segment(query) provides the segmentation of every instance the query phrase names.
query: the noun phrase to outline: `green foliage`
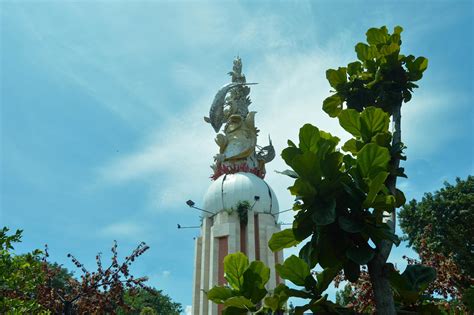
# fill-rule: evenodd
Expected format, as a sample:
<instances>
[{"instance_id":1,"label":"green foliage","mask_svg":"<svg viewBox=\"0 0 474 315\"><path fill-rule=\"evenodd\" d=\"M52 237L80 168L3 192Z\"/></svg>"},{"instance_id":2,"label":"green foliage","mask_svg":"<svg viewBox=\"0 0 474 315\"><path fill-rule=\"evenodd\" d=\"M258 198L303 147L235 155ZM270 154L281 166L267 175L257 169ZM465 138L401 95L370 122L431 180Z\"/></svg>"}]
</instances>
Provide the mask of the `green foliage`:
<instances>
[{"instance_id":1,"label":"green foliage","mask_svg":"<svg viewBox=\"0 0 474 315\"><path fill-rule=\"evenodd\" d=\"M311 125L307 124L300 129L300 142L298 146L292 144L282 152L283 159L299 175L289 190L299 200L297 214L291 230L287 230L274 234L269 244L272 250L279 250L283 247L289 247L313 234L313 236L300 252L300 256L312 268L318 263L324 268L338 267L351 272L351 279L357 280L358 269L353 264L364 265L374 257L374 251L367 243L368 239L378 242L383 239L399 241L382 221L382 211L394 211L396 197L390 194L384 183L390 173L389 162L391 158L390 151L390 144L380 145L375 142L377 134L388 134L388 114L377 108L369 107L360 113L350 109L341 111L340 124L357 137L353 139L360 143L360 150L346 154L340 153L336 147L339 139Z\"/></svg>"},{"instance_id":2,"label":"green foliage","mask_svg":"<svg viewBox=\"0 0 474 315\"><path fill-rule=\"evenodd\" d=\"M334 93L323 101L323 110L332 117L337 117L342 128L351 134L352 138L341 146L345 154L338 149L340 139L307 123L299 130L299 144L289 140L288 145L281 153L282 158L291 169L281 173L294 179L293 185L288 188L296 201L293 208L296 212L292 228L273 235L269 243L271 250L277 251L305 242L299 253L299 257L291 256L282 264L278 264L276 268L280 276L302 288L301 290L279 287L285 298L289 296L307 299L307 305L295 307L295 314L302 314L309 309L314 313L333 313L338 311L338 307L327 299L323 293L334 278L342 271L348 280L355 282L359 279L361 266L369 264L380 250L382 240L398 245L400 241L383 219L384 212L392 213L406 201L402 191L395 189L396 177L405 175L398 166L400 159L404 159L399 128L393 136L389 130L390 116L396 114L403 103L410 100L413 89L417 87L413 82L419 80L427 66L427 60L423 57L405 56L400 54L402 28L397 26L391 35L385 26L380 28L372 28L367 31L367 43L358 43L355 48L359 60L342 67L327 70L326 77ZM232 274L226 275L230 288L214 288L208 293L220 296L210 300L224 304L236 314L239 307L243 312L256 310L248 302L256 303L243 288L242 276L248 266L248 260L240 255L231 256L233 261L224 261L231 266ZM272 298L266 298L263 308L278 305ZM318 265L324 270L314 277L310 270Z\"/></svg>"},{"instance_id":3,"label":"green foliage","mask_svg":"<svg viewBox=\"0 0 474 315\"><path fill-rule=\"evenodd\" d=\"M183 310L180 303L173 302L171 298L167 295L163 294L161 290L152 289L152 290L139 289L137 290L127 290L124 295L124 303L132 309L128 310L121 309L117 310L117 314L121 315L122 314L136 315L140 314L175 315L180 314Z\"/></svg>"},{"instance_id":4,"label":"green foliage","mask_svg":"<svg viewBox=\"0 0 474 315\"><path fill-rule=\"evenodd\" d=\"M276 265L276 269L279 274L282 278L290 281L297 285L301 286L305 286L306 280L308 277L312 277L309 267L305 261L293 255L284 261L283 265L279 264Z\"/></svg>"},{"instance_id":5,"label":"green foliage","mask_svg":"<svg viewBox=\"0 0 474 315\"><path fill-rule=\"evenodd\" d=\"M282 158L294 173L287 172L295 181L289 189L297 201L294 208L297 212L292 228L293 240L290 232L275 234L270 243L271 249L280 249L286 244L291 247L298 241L308 240L298 255L312 268L319 264L328 274L330 283L338 271L343 271L347 279L355 283L360 275L360 267L369 263L375 256L382 241L386 240L398 245L400 241L383 219L383 212L392 212L405 201L403 193L389 185L397 176L406 176L396 161L404 158L402 152L403 144L395 141L389 129L390 117L402 103L410 100L413 88L418 87L412 82L419 80L427 65L426 58L400 55L401 27L396 27L393 34L389 34L386 27L369 29L367 33L367 44L359 43L355 49L359 60L337 69L328 69L326 76L335 93L324 100L323 109L332 117L337 117L340 125L353 137L341 146L346 155L337 150L339 139L309 124L304 125L300 130L298 146L290 140L282 153ZM300 275L291 281L308 289L308 283L303 283ZM317 296L313 296L306 307L310 310L314 306ZM370 246L369 239L376 247ZM289 275L289 270L283 269Z\"/></svg>"},{"instance_id":6,"label":"green foliage","mask_svg":"<svg viewBox=\"0 0 474 315\"><path fill-rule=\"evenodd\" d=\"M412 97L413 89L418 87L414 82L420 80L428 65L428 59L421 57L407 56L400 54L402 28L398 26L394 28L393 34L389 34L387 28L384 26L380 28L372 28L367 31L367 43L358 43L355 47L355 51L359 60L348 64L347 67L340 67L336 70L332 69L327 70L326 76L331 86L335 89L335 93L327 98L323 104L323 110L332 117L337 117L343 108L343 103L346 103L347 108L354 109L360 112L366 107L373 106L381 108L385 111L391 113L393 108L409 101Z\"/></svg>"},{"instance_id":7,"label":"green foliage","mask_svg":"<svg viewBox=\"0 0 474 315\"><path fill-rule=\"evenodd\" d=\"M251 207L249 202L247 201L242 201L237 204L237 212L239 217L239 221L244 225L247 225L248 221L248 211Z\"/></svg>"},{"instance_id":8,"label":"green foliage","mask_svg":"<svg viewBox=\"0 0 474 315\"><path fill-rule=\"evenodd\" d=\"M272 251L279 251L285 248L288 248L296 245L300 242L296 240L292 229L286 229L284 230L273 234L269 242L269 246Z\"/></svg>"},{"instance_id":9,"label":"green foliage","mask_svg":"<svg viewBox=\"0 0 474 315\"><path fill-rule=\"evenodd\" d=\"M464 291L462 301L470 311L474 311L474 285L472 285Z\"/></svg>"},{"instance_id":10,"label":"green foliage","mask_svg":"<svg viewBox=\"0 0 474 315\"><path fill-rule=\"evenodd\" d=\"M238 290L242 289L243 285L243 275L249 266L249 260L245 255L241 253L236 253L238 254L230 255L226 256L224 260L224 269L225 277L229 284L232 288Z\"/></svg>"},{"instance_id":11,"label":"green foliage","mask_svg":"<svg viewBox=\"0 0 474 315\"><path fill-rule=\"evenodd\" d=\"M141 309L143 310L140 311L140 315L155 315L159 314L152 308L147 306Z\"/></svg>"},{"instance_id":12,"label":"green foliage","mask_svg":"<svg viewBox=\"0 0 474 315\"><path fill-rule=\"evenodd\" d=\"M416 250L420 249L422 238L426 242L429 249L434 252L440 252L447 256L452 252L455 261L462 269L464 274L470 276L474 275L474 261L472 258L472 248L474 248L474 225L467 222L474 222L474 176L469 176L464 180L457 178L455 186L445 182L444 188L434 193L426 193L420 202L413 200L402 208L399 214L401 229L406 233L409 244L414 246ZM431 225L431 232L427 235L423 235L424 229L427 225Z\"/></svg>"},{"instance_id":13,"label":"green foliage","mask_svg":"<svg viewBox=\"0 0 474 315\"><path fill-rule=\"evenodd\" d=\"M350 285L348 284L346 284L344 288L344 289L336 291L335 300L336 304L343 306L347 306L351 304L354 300L354 298L352 295L352 289Z\"/></svg>"},{"instance_id":14,"label":"green foliage","mask_svg":"<svg viewBox=\"0 0 474 315\"><path fill-rule=\"evenodd\" d=\"M411 305L421 300L423 292L425 291L430 283L436 279L436 271L434 268L421 265L408 265L405 271L401 274L397 271L393 270L390 274L390 282L394 291L396 300L406 305Z\"/></svg>"},{"instance_id":15,"label":"green foliage","mask_svg":"<svg viewBox=\"0 0 474 315\"><path fill-rule=\"evenodd\" d=\"M224 260L224 267L225 277L228 282L228 286L216 286L207 292L208 299L219 304L224 304L223 314L245 314L249 311L256 312L260 314L266 314L265 312L271 311L276 312L282 309L288 299L288 288L282 284L276 288L272 294L268 295L269 292L265 289L265 284L269 281L270 275L270 269L261 262L257 261L249 263L248 258L242 253L238 252L227 256ZM259 305L263 298L263 302L261 306Z\"/></svg>"},{"instance_id":16,"label":"green foliage","mask_svg":"<svg viewBox=\"0 0 474 315\"><path fill-rule=\"evenodd\" d=\"M21 314L32 313L44 313L45 311L42 307L34 298L37 287L43 280L43 275L39 257L42 252L38 250L22 255L15 255L13 252L14 248L13 244L21 241L21 235L22 231L18 230L12 235L7 234L9 230L6 226L0 232L0 313L4 314L9 313Z\"/></svg>"}]
</instances>

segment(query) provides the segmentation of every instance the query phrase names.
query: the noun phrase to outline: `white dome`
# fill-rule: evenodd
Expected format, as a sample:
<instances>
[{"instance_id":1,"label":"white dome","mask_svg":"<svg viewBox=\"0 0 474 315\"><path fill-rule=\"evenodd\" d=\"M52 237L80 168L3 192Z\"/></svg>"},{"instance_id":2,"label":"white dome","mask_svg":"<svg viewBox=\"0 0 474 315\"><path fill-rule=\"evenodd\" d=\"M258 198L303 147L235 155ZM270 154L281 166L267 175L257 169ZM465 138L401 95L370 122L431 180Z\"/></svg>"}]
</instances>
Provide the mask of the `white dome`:
<instances>
[{"instance_id":1,"label":"white dome","mask_svg":"<svg viewBox=\"0 0 474 315\"><path fill-rule=\"evenodd\" d=\"M235 209L239 202L246 201L253 206L252 210L256 212L277 214L279 211L279 207L277 199L274 192L268 184L261 178L251 173L240 172L233 174L226 174L222 175L211 184L204 197L204 209L215 213L233 208ZM260 197L255 202L255 196ZM275 215L275 220L278 220L278 215ZM206 216L210 216L210 214L205 213Z\"/></svg>"}]
</instances>

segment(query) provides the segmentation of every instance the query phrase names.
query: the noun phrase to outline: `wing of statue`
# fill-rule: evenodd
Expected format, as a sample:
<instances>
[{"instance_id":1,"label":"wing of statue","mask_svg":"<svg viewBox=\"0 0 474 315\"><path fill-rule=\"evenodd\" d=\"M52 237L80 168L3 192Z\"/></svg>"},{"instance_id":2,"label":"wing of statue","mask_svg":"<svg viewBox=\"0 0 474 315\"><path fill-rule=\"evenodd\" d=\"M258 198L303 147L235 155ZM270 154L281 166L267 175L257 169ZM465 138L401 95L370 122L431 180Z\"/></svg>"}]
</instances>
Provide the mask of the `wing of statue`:
<instances>
[{"instance_id":1,"label":"wing of statue","mask_svg":"<svg viewBox=\"0 0 474 315\"><path fill-rule=\"evenodd\" d=\"M275 150L272 144L270 137L269 138L269 145L262 148L260 150L257 154L258 158L262 160L266 163L268 163L274 159L275 157Z\"/></svg>"}]
</instances>

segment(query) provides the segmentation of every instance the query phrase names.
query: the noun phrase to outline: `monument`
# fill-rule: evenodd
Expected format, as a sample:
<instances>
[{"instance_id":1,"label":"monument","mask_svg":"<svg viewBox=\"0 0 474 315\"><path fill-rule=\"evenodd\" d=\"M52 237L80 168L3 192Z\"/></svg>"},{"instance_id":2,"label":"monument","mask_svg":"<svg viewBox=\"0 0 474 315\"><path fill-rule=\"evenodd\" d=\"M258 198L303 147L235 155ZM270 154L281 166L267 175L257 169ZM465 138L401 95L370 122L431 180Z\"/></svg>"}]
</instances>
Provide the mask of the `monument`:
<instances>
[{"instance_id":1,"label":"monument","mask_svg":"<svg viewBox=\"0 0 474 315\"><path fill-rule=\"evenodd\" d=\"M237 57L233 63L233 69L230 73L232 80L218 91L211 106L209 116L203 119L212 126L217 134L215 140L219 151L214 157L212 182L204 196L204 215L201 227L201 236L195 240L195 265L193 295L193 315L208 315L221 314L223 308L207 300L206 293L212 286L225 284L223 261L226 255L240 251L247 255L250 261L259 260L265 263L271 270L270 278L267 289L271 290L282 282L275 270L275 264L283 262L282 252L273 253L268 247L268 242L273 233L280 231L278 220L279 205L274 192L264 180L265 174L265 165L276 156L270 138L267 146L262 147L257 144L257 138L259 131L255 126L255 111L249 111L250 101L250 85L256 83L247 83L242 71L242 60Z\"/></svg>"}]
</instances>

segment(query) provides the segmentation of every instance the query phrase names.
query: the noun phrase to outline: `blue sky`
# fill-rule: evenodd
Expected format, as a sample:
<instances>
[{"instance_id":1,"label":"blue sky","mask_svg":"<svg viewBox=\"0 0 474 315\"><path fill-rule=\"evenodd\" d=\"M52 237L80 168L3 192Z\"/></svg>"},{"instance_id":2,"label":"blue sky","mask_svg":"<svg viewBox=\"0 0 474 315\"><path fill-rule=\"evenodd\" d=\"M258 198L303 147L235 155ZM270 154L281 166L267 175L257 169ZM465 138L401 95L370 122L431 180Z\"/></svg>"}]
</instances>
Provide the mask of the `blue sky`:
<instances>
[{"instance_id":1,"label":"blue sky","mask_svg":"<svg viewBox=\"0 0 474 315\"><path fill-rule=\"evenodd\" d=\"M118 240L120 253L126 256L139 241L146 241L152 248L134 265L135 274L150 276L150 285L163 290L185 306L191 304L194 246L193 239L199 230L176 230L176 224L199 225L199 213L186 208L184 201L192 198L199 204L209 184L210 165L217 148L213 142L214 132L201 118L207 114L213 97L218 88L229 81L228 72L236 55L241 55L247 80L260 83L253 87L251 95L262 142L271 134L276 149L281 152L288 138L295 139L300 126L309 122L342 138L346 138L337 124L322 112L321 103L331 90L325 79L325 70L344 65L356 59L353 46L365 38L365 30L375 26L403 26L403 52L428 57L429 67L412 101L403 108L403 138L408 147L408 161L404 163L409 179L399 183L409 198L420 198L424 192L439 189L444 181L473 174L473 36L473 5L471 1L267 1L222 2L90 1L1 1L1 112L0 225L24 229L24 237L18 251L28 251L49 244L52 260L72 267L65 255L70 252L92 269L95 254L102 251L106 258L113 240ZM268 166L267 180L279 197L281 209L290 208L292 199L286 190L291 181L272 171L286 169L279 157ZM402 245L392 253L392 261L401 263L401 256L409 251ZM287 212L281 220L288 223L292 218Z\"/></svg>"}]
</instances>

